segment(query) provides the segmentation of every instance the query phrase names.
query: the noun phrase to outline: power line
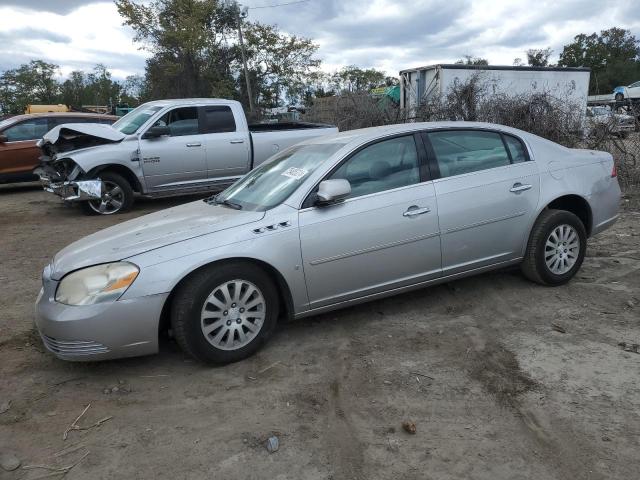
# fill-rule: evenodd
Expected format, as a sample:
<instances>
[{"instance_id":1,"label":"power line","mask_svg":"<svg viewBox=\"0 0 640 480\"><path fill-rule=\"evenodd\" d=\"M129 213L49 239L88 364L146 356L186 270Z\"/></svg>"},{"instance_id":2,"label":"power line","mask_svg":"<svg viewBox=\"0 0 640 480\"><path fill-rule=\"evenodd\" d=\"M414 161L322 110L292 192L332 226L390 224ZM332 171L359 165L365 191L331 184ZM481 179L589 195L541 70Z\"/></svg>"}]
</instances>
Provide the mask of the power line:
<instances>
[{"instance_id":1,"label":"power line","mask_svg":"<svg viewBox=\"0 0 640 480\"><path fill-rule=\"evenodd\" d=\"M282 3L270 5L252 7L248 7L249 9L250 10L267 8L271 8L285 6L309 2L311 0L298 0L292 2Z\"/></svg>"}]
</instances>

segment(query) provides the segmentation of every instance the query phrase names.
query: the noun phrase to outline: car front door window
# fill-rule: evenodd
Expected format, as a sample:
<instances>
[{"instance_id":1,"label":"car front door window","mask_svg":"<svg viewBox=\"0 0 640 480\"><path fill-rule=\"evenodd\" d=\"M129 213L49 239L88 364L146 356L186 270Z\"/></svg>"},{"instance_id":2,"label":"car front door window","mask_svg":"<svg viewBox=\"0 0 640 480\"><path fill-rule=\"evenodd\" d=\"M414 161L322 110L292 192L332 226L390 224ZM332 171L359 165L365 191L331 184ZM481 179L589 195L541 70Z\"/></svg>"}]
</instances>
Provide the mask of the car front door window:
<instances>
[{"instance_id":1,"label":"car front door window","mask_svg":"<svg viewBox=\"0 0 640 480\"><path fill-rule=\"evenodd\" d=\"M195 135L199 134L200 132L198 117L198 111L197 107L184 107L171 110L163 115L162 117L155 122L153 126L168 126L170 131L170 136L174 137L178 136Z\"/></svg>"},{"instance_id":2,"label":"car front door window","mask_svg":"<svg viewBox=\"0 0 640 480\"><path fill-rule=\"evenodd\" d=\"M410 185L420 183L420 171L418 157L414 137L410 135L379 142L364 148L350 158L331 175L329 179L347 179L351 185L352 190L349 198L353 198Z\"/></svg>"}]
</instances>

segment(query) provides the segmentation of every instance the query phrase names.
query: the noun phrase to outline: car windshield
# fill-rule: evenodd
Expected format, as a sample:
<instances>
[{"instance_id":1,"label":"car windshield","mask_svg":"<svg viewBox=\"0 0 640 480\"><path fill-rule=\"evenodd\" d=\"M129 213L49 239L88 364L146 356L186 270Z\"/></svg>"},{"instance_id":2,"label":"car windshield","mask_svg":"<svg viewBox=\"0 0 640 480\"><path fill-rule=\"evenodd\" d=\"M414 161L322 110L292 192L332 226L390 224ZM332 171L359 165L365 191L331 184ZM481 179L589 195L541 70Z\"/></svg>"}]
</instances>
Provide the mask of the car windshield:
<instances>
[{"instance_id":1,"label":"car windshield","mask_svg":"<svg viewBox=\"0 0 640 480\"><path fill-rule=\"evenodd\" d=\"M15 121L12 117L0 121L0 130L1 130L10 125Z\"/></svg>"},{"instance_id":2,"label":"car windshield","mask_svg":"<svg viewBox=\"0 0 640 480\"><path fill-rule=\"evenodd\" d=\"M127 135L135 133L149 118L163 108L162 106L157 106L141 105L124 116L111 126L122 133Z\"/></svg>"},{"instance_id":3,"label":"car windshield","mask_svg":"<svg viewBox=\"0 0 640 480\"><path fill-rule=\"evenodd\" d=\"M344 143L327 143L325 144L313 144L294 146L272 157L254 170L246 175L213 199L211 203L225 204L233 208L257 211L265 211L278 205L291 195L321 163L344 146Z\"/></svg>"}]
</instances>

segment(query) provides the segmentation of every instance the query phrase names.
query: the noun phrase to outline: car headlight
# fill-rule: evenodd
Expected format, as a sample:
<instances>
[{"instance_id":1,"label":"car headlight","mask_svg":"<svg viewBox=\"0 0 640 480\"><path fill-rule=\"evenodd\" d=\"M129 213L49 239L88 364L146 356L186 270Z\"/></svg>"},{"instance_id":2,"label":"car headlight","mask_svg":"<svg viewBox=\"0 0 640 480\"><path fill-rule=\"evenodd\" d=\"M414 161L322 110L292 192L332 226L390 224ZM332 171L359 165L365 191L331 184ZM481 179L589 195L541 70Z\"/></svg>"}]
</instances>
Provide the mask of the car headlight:
<instances>
[{"instance_id":1,"label":"car headlight","mask_svg":"<svg viewBox=\"0 0 640 480\"><path fill-rule=\"evenodd\" d=\"M55 298L57 302L69 305L89 305L117 300L133 282L139 273L138 267L128 262L116 262L107 264L98 265L86 268L70 273L62 279L56 291Z\"/></svg>"}]
</instances>

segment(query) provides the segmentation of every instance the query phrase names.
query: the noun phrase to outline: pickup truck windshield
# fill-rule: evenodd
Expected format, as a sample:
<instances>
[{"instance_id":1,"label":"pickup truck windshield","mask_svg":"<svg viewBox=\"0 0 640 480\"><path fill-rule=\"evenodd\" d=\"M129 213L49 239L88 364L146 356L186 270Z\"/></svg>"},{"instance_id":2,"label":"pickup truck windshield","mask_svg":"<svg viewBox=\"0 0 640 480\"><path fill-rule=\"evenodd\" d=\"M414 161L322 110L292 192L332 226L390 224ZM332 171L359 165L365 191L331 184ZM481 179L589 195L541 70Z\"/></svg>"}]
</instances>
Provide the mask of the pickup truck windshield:
<instances>
[{"instance_id":1,"label":"pickup truck windshield","mask_svg":"<svg viewBox=\"0 0 640 480\"><path fill-rule=\"evenodd\" d=\"M311 144L292 147L272 157L224 191L215 198L215 203L222 203L246 210L259 211L264 211L279 205L295 191L321 163L344 146L344 143L333 143L329 144Z\"/></svg>"},{"instance_id":2,"label":"pickup truck windshield","mask_svg":"<svg viewBox=\"0 0 640 480\"><path fill-rule=\"evenodd\" d=\"M162 106L155 106L141 105L124 116L112 125L112 127L124 134L128 135L136 132L150 117L163 108Z\"/></svg>"}]
</instances>

